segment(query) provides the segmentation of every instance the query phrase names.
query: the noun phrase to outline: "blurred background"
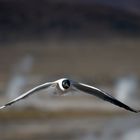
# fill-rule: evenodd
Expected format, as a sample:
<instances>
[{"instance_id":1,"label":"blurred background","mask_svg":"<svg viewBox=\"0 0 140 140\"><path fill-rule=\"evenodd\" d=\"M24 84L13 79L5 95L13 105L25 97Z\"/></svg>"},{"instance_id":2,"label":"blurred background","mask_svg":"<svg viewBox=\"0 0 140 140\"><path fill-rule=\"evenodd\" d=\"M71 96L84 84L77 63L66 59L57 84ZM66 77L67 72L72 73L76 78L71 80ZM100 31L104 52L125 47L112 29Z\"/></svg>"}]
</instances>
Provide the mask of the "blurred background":
<instances>
[{"instance_id":1,"label":"blurred background","mask_svg":"<svg viewBox=\"0 0 140 140\"><path fill-rule=\"evenodd\" d=\"M22 93L42 83L59 79L59 78L66 77L95 86L111 94L118 99L130 106L136 109L140 109L140 92L139 88L140 80L140 16L140 2L136 0L70 0L72 1L65 0L0 0L0 106L18 96ZM69 96L61 97L48 96L47 91L41 91L40 93L33 95L26 99L10 107L0 111L0 140L7 140L64 140L139 140L140 136L140 114L131 113L104 101L84 94L73 93Z\"/></svg>"}]
</instances>

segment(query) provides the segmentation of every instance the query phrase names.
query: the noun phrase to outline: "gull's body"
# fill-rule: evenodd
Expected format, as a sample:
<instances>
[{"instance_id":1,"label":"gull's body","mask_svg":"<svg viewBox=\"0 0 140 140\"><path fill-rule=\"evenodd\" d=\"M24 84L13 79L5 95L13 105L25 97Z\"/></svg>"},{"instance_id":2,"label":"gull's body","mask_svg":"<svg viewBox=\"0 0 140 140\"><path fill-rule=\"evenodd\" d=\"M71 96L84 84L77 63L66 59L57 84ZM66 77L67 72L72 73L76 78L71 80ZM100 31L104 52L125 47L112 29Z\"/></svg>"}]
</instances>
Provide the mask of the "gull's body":
<instances>
[{"instance_id":1,"label":"gull's body","mask_svg":"<svg viewBox=\"0 0 140 140\"><path fill-rule=\"evenodd\" d=\"M113 97L107 93L106 93L103 91L95 87L81 83L70 80L66 78L64 78L57 80L57 81L45 83L34 88L28 91L20 96L9 102L3 106L0 107L0 109L2 109L20 100L25 98L30 95L43 89L48 89L46 88L54 87L55 91L58 95L64 95L70 91L72 92L73 90L79 92L77 91L82 91L82 92L96 96L100 98L113 104L123 108L130 111L131 111L136 113L140 111L138 111L126 105Z\"/></svg>"}]
</instances>

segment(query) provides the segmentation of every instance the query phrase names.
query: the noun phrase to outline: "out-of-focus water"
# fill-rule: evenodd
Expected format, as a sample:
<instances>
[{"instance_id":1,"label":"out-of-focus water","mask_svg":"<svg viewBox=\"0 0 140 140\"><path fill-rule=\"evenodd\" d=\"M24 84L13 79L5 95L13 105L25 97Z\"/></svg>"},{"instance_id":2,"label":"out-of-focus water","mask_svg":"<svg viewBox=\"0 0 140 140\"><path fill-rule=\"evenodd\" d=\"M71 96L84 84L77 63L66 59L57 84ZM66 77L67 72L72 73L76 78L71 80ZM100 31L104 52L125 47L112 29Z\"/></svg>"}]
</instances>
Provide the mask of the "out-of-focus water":
<instances>
[{"instance_id":1,"label":"out-of-focus water","mask_svg":"<svg viewBox=\"0 0 140 140\"><path fill-rule=\"evenodd\" d=\"M0 138L4 140L12 140L19 139L23 140L27 139L34 140L32 139L43 140L47 139L52 140L105 140L117 140L121 139L129 132L140 129L140 124L139 115L129 114L130 113L124 114L114 114L116 115L109 113L105 114L101 113L89 112L85 111L81 112L66 111L56 112L48 112L28 111L20 111L12 113L11 114L7 112L3 112L3 118L1 118L0 123ZM11 116L11 119L5 116L6 114ZM138 140L135 137L134 138L134 140ZM15 119L14 120L14 115L16 115Z\"/></svg>"}]
</instances>

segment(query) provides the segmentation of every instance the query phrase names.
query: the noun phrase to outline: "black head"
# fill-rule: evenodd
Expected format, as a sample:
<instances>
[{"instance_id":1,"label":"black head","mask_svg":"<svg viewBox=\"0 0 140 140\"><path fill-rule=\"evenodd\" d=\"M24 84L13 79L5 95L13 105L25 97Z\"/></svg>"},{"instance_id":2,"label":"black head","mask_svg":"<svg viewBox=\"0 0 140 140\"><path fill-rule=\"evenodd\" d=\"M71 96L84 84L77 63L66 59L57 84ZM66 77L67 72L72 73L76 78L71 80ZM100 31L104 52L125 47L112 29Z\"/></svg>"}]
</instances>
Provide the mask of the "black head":
<instances>
[{"instance_id":1,"label":"black head","mask_svg":"<svg viewBox=\"0 0 140 140\"><path fill-rule=\"evenodd\" d=\"M66 79L67 80L63 80L62 82L62 86L64 89L68 89L69 88L71 83L70 82L70 81Z\"/></svg>"}]
</instances>

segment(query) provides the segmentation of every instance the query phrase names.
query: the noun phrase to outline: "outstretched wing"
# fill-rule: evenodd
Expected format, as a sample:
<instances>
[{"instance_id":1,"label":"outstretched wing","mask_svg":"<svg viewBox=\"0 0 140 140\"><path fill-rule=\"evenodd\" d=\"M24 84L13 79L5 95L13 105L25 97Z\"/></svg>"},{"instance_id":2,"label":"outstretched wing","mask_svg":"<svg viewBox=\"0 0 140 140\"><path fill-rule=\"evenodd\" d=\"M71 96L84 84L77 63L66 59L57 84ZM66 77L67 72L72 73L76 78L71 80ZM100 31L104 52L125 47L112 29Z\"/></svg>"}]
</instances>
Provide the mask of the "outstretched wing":
<instances>
[{"instance_id":1,"label":"outstretched wing","mask_svg":"<svg viewBox=\"0 0 140 140\"><path fill-rule=\"evenodd\" d=\"M78 83L74 82L73 85L75 88L84 92L98 97L113 104L123 108L125 109L136 113L140 112L140 111L134 109L128 106L116 99L112 96L97 88L92 86L87 85L82 83Z\"/></svg>"},{"instance_id":2,"label":"outstretched wing","mask_svg":"<svg viewBox=\"0 0 140 140\"><path fill-rule=\"evenodd\" d=\"M2 109L10 105L11 105L16 102L27 97L32 94L43 89L45 89L52 85L52 82L48 82L50 83L46 83L38 86L30 90L16 98L4 105L0 107L0 109Z\"/></svg>"}]
</instances>

